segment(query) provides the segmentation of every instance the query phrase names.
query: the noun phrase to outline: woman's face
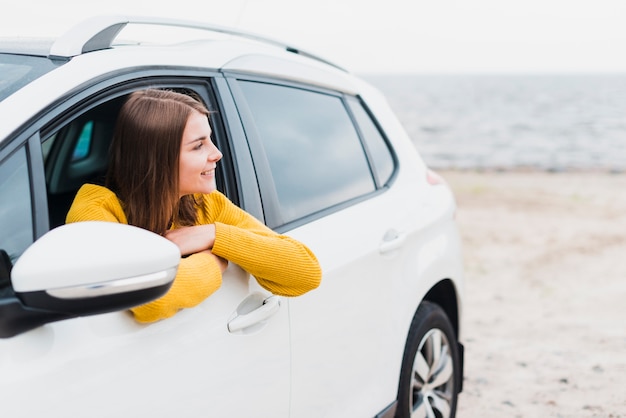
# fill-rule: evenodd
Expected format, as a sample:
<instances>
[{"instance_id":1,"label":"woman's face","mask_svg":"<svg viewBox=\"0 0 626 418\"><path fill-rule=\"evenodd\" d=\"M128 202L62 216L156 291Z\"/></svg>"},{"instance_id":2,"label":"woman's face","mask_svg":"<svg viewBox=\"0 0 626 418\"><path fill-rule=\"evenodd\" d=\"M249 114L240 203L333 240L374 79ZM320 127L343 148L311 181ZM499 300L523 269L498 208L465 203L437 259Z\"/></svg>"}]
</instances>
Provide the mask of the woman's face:
<instances>
[{"instance_id":1,"label":"woman's face","mask_svg":"<svg viewBox=\"0 0 626 418\"><path fill-rule=\"evenodd\" d=\"M211 141L211 135L212 131L209 124L207 116L198 112L194 111L187 121L182 138L179 162L179 186L180 196L197 193L210 193L216 189L215 176L215 171L217 163L222 157L221 153Z\"/></svg>"}]
</instances>

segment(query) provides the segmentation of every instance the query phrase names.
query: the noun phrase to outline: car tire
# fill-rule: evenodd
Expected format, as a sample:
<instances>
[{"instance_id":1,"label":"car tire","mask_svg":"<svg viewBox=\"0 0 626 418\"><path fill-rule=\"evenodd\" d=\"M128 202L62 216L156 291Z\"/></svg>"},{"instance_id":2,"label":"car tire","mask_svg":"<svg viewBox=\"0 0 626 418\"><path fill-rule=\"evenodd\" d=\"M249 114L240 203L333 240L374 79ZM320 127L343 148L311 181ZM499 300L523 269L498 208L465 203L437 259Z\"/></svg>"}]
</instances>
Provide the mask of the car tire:
<instances>
[{"instance_id":1,"label":"car tire","mask_svg":"<svg viewBox=\"0 0 626 418\"><path fill-rule=\"evenodd\" d=\"M461 375L460 355L455 332L447 315L439 305L424 301L419 307L413 319L407 339L399 383L398 400L396 414L396 418L415 418L420 417L454 418L455 415Z\"/></svg>"}]
</instances>

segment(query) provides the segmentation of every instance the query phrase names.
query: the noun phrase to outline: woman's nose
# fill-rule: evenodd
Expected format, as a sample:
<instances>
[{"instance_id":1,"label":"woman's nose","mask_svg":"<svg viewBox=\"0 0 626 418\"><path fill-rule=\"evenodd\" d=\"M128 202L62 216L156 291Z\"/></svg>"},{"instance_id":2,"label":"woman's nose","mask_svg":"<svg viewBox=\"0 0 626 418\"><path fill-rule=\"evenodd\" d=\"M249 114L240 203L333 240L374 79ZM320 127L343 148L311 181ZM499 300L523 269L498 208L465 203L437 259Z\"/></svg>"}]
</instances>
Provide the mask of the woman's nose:
<instances>
[{"instance_id":1,"label":"woman's nose","mask_svg":"<svg viewBox=\"0 0 626 418\"><path fill-rule=\"evenodd\" d=\"M223 155L215 145L214 144L211 151L208 155L208 160L214 162L220 161L223 156Z\"/></svg>"}]
</instances>

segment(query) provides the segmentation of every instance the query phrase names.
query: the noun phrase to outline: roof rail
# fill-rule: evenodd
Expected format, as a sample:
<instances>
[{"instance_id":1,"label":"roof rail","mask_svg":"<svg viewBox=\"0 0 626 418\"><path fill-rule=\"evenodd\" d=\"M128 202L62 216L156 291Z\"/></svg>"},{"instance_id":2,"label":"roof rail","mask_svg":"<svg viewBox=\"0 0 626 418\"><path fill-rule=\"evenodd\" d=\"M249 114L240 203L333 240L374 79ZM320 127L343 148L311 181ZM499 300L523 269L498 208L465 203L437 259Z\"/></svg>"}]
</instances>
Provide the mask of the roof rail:
<instances>
[{"instance_id":1,"label":"roof rail","mask_svg":"<svg viewBox=\"0 0 626 418\"><path fill-rule=\"evenodd\" d=\"M175 19L140 16L108 15L91 17L81 22L57 39L50 49L49 58L68 59L89 52L110 48L120 31L130 24L138 24L155 25L204 30L212 32L225 34L253 40L283 48L288 51L328 64L343 71L348 71L334 63L320 57L274 39L239 29L202 22Z\"/></svg>"}]
</instances>

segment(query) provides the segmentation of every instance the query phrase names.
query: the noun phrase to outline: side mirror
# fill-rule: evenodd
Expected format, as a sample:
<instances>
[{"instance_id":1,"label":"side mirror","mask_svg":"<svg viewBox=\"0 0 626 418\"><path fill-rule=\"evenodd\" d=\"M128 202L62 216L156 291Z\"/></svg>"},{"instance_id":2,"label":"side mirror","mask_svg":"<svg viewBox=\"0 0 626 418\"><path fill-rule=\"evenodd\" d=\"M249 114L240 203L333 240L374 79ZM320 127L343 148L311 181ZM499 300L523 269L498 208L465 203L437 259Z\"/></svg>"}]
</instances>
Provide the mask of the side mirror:
<instances>
[{"instance_id":1,"label":"side mirror","mask_svg":"<svg viewBox=\"0 0 626 418\"><path fill-rule=\"evenodd\" d=\"M85 316L122 310L143 304L160 297L168 291L175 277L180 259L179 248L167 239L137 227L107 222L81 222L61 226L50 231L34 243L21 255L11 272L12 291L0 299L0 337L5 338L16 335L46 323L79 316Z\"/></svg>"}]
</instances>

